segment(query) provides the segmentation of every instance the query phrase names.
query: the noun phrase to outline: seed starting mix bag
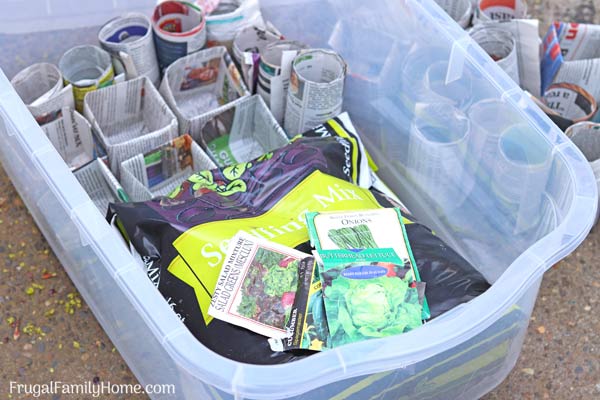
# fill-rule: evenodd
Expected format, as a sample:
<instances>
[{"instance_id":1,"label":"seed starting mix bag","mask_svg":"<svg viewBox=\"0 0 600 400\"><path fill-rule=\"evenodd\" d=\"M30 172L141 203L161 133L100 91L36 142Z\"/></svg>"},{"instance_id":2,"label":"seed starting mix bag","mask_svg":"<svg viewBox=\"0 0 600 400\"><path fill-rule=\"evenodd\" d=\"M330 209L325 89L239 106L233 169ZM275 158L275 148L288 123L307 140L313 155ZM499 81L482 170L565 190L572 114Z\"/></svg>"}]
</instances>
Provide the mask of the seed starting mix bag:
<instances>
[{"instance_id":1,"label":"seed starting mix bag","mask_svg":"<svg viewBox=\"0 0 600 400\"><path fill-rule=\"evenodd\" d=\"M149 277L190 331L208 348L235 361L256 364L276 364L295 360L313 353L300 350L285 352L272 351L266 338L243 328L212 318L208 311L229 241L240 231L309 253L311 249L305 219L306 212L362 210L399 206L377 190L370 190L372 181L368 158L349 121L334 119L313 130L305 137L296 138L292 143L249 162L209 171L201 171L191 176L169 195L144 202L110 204L108 220L116 220L124 235L131 243L148 269ZM426 293L432 317L483 293L489 286L483 277L461 257L423 226L411 222L405 227L422 280L427 283Z\"/></svg>"}]
</instances>

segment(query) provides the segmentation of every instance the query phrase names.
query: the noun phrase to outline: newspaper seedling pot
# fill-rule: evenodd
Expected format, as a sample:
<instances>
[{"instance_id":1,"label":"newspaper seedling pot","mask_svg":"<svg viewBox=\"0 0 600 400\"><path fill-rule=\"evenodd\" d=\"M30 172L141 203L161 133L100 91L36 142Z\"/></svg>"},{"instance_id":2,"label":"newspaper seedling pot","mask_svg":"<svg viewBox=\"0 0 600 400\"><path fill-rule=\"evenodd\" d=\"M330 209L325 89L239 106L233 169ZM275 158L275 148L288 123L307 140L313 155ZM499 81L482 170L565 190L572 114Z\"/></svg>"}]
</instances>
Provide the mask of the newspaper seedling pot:
<instances>
[{"instance_id":1,"label":"newspaper seedling pot","mask_svg":"<svg viewBox=\"0 0 600 400\"><path fill-rule=\"evenodd\" d=\"M193 132L192 136L197 140L219 167L245 162L288 144L288 139L283 130L274 118L260 96L256 95L243 98L231 104L216 114L212 114L205 124L199 131Z\"/></svg>"},{"instance_id":2,"label":"newspaper seedling pot","mask_svg":"<svg viewBox=\"0 0 600 400\"><path fill-rule=\"evenodd\" d=\"M600 188L600 123L584 122L580 122L566 129L566 134L581 151L589 162L595 177L597 186ZM596 222L597 223L600 213L596 213Z\"/></svg>"},{"instance_id":3,"label":"newspaper seedling pot","mask_svg":"<svg viewBox=\"0 0 600 400\"><path fill-rule=\"evenodd\" d=\"M75 108L72 85L63 86L63 77L61 72L55 65L48 63L36 63L24 69L15 75L11 81L11 83L38 123L43 125L59 118L62 108L67 107L71 109Z\"/></svg>"},{"instance_id":4,"label":"newspaper seedling pot","mask_svg":"<svg viewBox=\"0 0 600 400\"><path fill-rule=\"evenodd\" d=\"M261 52L270 44L278 41L282 39L279 35L262 27L256 26L250 26L238 32L234 39L232 47L232 54L234 59L242 74L244 80L251 93L255 95L258 76L258 70Z\"/></svg>"},{"instance_id":5,"label":"newspaper seedling pot","mask_svg":"<svg viewBox=\"0 0 600 400\"><path fill-rule=\"evenodd\" d=\"M108 203L123 202L128 202L129 198L121 186L119 182L110 171L106 164L106 160L98 158L74 171L73 174L100 212L101 214L105 214L108 208Z\"/></svg>"},{"instance_id":6,"label":"newspaper seedling pot","mask_svg":"<svg viewBox=\"0 0 600 400\"><path fill-rule=\"evenodd\" d=\"M294 59L300 50L307 48L307 46L299 42L295 41L281 40L268 45L260 55L260 59L257 83L257 92L263 99L273 114L277 121L281 124L284 116L292 64Z\"/></svg>"},{"instance_id":7,"label":"newspaper seedling pot","mask_svg":"<svg viewBox=\"0 0 600 400\"><path fill-rule=\"evenodd\" d=\"M96 46L88 45L74 47L66 52L61 58L58 65L63 77L65 84L71 83L77 111L83 112L83 106L84 98L87 93L113 84L114 76L114 72L110 54Z\"/></svg>"},{"instance_id":8,"label":"newspaper seedling pot","mask_svg":"<svg viewBox=\"0 0 600 400\"><path fill-rule=\"evenodd\" d=\"M558 82L550 85L544 94L544 101L547 106L563 117L572 120L574 123L593 120L598 111L598 107L597 102L593 95L583 88L575 84L563 82Z\"/></svg>"},{"instance_id":9,"label":"newspaper seedling pot","mask_svg":"<svg viewBox=\"0 0 600 400\"><path fill-rule=\"evenodd\" d=\"M470 0L435 0L436 3L455 21L463 28L467 28L471 22L473 14L473 2Z\"/></svg>"},{"instance_id":10,"label":"newspaper seedling pot","mask_svg":"<svg viewBox=\"0 0 600 400\"><path fill-rule=\"evenodd\" d=\"M152 19L152 24L154 35L154 41L159 65L162 71L179 58L200 50L206 45L206 28L205 12L199 6L182 1L166 1L156 6Z\"/></svg>"},{"instance_id":11,"label":"newspaper seedling pot","mask_svg":"<svg viewBox=\"0 0 600 400\"><path fill-rule=\"evenodd\" d=\"M119 64L122 69L126 72L128 80L140 76L146 76L156 85L160 85L160 73L153 38L151 21L146 16L142 14L133 13L113 19L106 23L100 30L98 36L101 47L112 55L115 66Z\"/></svg>"},{"instance_id":12,"label":"newspaper seedling pot","mask_svg":"<svg viewBox=\"0 0 600 400\"><path fill-rule=\"evenodd\" d=\"M195 53L179 59L168 67L160 87L160 92L175 114L179 122L179 134L191 133L199 131L213 115L220 113L228 104L249 94L238 71L224 47L218 46Z\"/></svg>"},{"instance_id":13,"label":"newspaper seedling pot","mask_svg":"<svg viewBox=\"0 0 600 400\"><path fill-rule=\"evenodd\" d=\"M472 134L471 123L464 113L447 102L438 103L417 103L414 118L411 125L407 166L414 183L423 187L437 187L436 196L439 202L449 208L459 207L471 191L474 181L468 174L466 166L455 161L461 159L468 151L469 142Z\"/></svg>"},{"instance_id":14,"label":"newspaper seedling pot","mask_svg":"<svg viewBox=\"0 0 600 400\"><path fill-rule=\"evenodd\" d=\"M292 70L288 89L284 125L285 130L288 136L292 137L316 126L340 114L342 109L344 83L347 66L341 56L335 52L323 49L313 49L300 52L292 62Z\"/></svg>"},{"instance_id":15,"label":"newspaper seedling pot","mask_svg":"<svg viewBox=\"0 0 600 400\"><path fill-rule=\"evenodd\" d=\"M487 25L483 27L473 29L470 33L471 36L484 50L511 78L515 83L520 84L519 73L519 69L517 51L517 44L514 35L510 32L497 27Z\"/></svg>"},{"instance_id":16,"label":"newspaper seedling pot","mask_svg":"<svg viewBox=\"0 0 600 400\"><path fill-rule=\"evenodd\" d=\"M42 128L54 146L70 168L75 169L93 160L97 156L90 123L80 114L74 110L66 107L61 110L59 118L42 126Z\"/></svg>"},{"instance_id":17,"label":"newspaper seedling pot","mask_svg":"<svg viewBox=\"0 0 600 400\"><path fill-rule=\"evenodd\" d=\"M148 152L139 154L121 163L120 169L121 181L124 188L132 201L146 201L158 196L166 196L184 180L194 172L209 170L217 167L195 141L188 135L183 135L170 142Z\"/></svg>"},{"instance_id":18,"label":"newspaper seedling pot","mask_svg":"<svg viewBox=\"0 0 600 400\"><path fill-rule=\"evenodd\" d=\"M550 172L547 150L541 137L530 136L525 133L531 128L522 124L517 124L506 129L500 136L498 146L500 156L493 171L493 182L492 189L507 208L513 211L514 218L510 221L513 226L513 233L518 234L540 224L540 215L547 215L538 211L543 207L544 197L544 186Z\"/></svg>"},{"instance_id":19,"label":"newspaper seedling pot","mask_svg":"<svg viewBox=\"0 0 600 400\"><path fill-rule=\"evenodd\" d=\"M521 0L506 1L504 0L478 0L475 15L475 24L479 21L502 21L525 18L527 14L527 5L525 1Z\"/></svg>"},{"instance_id":20,"label":"newspaper seedling pot","mask_svg":"<svg viewBox=\"0 0 600 400\"><path fill-rule=\"evenodd\" d=\"M97 91L92 92L85 97L84 106L84 115L90 122L97 137L107 152L111 171L118 177L118 169L121 162L137 154L151 150L177 136L177 120L150 80L144 76L136 79L117 84Z\"/></svg>"},{"instance_id":21,"label":"newspaper seedling pot","mask_svg":"<svg viewBox=\"0 0 600 400\"><path fill-rule=\"evenodd\" d=\"M235 36L239 32L245 28L251 26L263 26L264 24L258 0L222 0L217 3L215 10L207 11L207 46L210 47L222 45L231 50ZM201 0L197 3L204 3Z\"/></svg>"}]
</instances>

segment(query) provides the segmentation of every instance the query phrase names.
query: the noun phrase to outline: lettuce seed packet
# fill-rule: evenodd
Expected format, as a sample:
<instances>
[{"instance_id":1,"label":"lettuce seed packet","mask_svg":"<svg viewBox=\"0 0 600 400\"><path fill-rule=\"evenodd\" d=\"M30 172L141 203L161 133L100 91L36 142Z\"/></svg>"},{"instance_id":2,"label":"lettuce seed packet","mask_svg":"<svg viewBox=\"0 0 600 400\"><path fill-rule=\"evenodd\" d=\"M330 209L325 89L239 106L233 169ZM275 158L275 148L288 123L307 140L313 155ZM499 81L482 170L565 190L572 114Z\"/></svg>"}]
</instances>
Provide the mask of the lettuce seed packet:
<instances>
[{"instance_id":1,"label":"lettuce seed packet","mask_svg":"<svg viewBox=\"0 0 600 400\"><path fill-rule=\"evenodd\" d=\"M329 332L329 344L332 348L348 343L400 334L421 326L423 307L419 300L419 289L412 275L410 264L402 262L392 248L386 249L368 249L357 252L342 250L325 250L317 253L325 309Z\"/></svg>"},{"instance_id":2,"label":"lettuce seed packet","mask_svg":"<svg viewBox=\"0 0 600 400\"><path fill-rule=\"evenodd\" d=\"M382 249L391 248L400 260L398 265L408 265L410 278L414 281L421 282L419 272L411 250L401 212L399 208L385 208L379 209L357 211L313 212L306 214L307 223L311 244L320 255L323 251L336 250L348 250L350 254L369 249ZM426 320L431 317L426 298L421 297L423 308L422 320Z\"/></svg>"}]
</instances>

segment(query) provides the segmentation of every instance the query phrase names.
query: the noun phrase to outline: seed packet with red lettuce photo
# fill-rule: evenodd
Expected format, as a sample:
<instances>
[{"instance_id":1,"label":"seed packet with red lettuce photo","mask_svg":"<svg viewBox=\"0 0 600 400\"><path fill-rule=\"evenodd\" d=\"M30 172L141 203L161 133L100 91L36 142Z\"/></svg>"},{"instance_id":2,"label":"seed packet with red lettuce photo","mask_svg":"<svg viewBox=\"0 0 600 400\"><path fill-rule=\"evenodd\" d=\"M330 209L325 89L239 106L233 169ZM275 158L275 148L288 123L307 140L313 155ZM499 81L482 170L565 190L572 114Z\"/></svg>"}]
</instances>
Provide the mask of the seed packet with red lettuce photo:
<instances>
[{"instance_id":1,"label":"seed packet with red lettuce photo","mask_svg":"<svg viewBox=\"0 0 600 400\"><path fill-rule=\"evenodd\" d=\"M240 232L230 241L227 254L220 273L208 312L213 317L245 328L268 337L282 338L286 336L285 325L290 315L298 285L298 265L300 260L309 256L305 253Z\"/></svg>"}]
</instances>

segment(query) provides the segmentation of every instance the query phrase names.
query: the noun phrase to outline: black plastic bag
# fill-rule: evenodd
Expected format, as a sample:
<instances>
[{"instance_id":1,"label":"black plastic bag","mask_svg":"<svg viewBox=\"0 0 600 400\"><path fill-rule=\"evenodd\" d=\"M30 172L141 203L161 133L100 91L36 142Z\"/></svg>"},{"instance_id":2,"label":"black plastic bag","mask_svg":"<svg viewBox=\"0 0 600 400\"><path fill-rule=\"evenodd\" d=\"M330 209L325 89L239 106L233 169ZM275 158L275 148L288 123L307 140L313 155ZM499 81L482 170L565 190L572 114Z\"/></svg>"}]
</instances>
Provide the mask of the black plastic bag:
<instances>
[{"instance_id":1,"label":"black plastic bag","mask_svg":"<svg viewBox=\"0 0 600 400\"><path fill-rule=\"evenodd\" d=\"M426 283L425 295L427 299L432 319L461 304L465 303L485 292L490 286L483 276L461 256L445 244L442 240L423 225L415 223L406 225L407 234L411 247L422 281Z\"/></svg>"},{"instance_id":2,"label":"black plastic bag","mask_svg":"<svg viewBox=\"0 0 600 400\"><path fill-rule=\"evenodd\" d=\"M300 138L287 146L247 163L195 174L189 178L169 197L161 197L148 202L110 204L109 218L116 214L118 222L146 265L151 280L192 333L208 348L235 361L258 364L275 364L293 360L306 353L275 353L270 350L267 338L210 317L207 311L226 247L226 241L242 228L249 233L309 252L308 231L304 225L304 213L308 210L374 208L380 205L368 189L353 185L369 174L368 167L362 166L353 155L354 143L339 137L322 138Z\"/></svg>"},{"instance_id":3,"label":"black plastic bag","mask_svg":"<svg viewBox=\"0 0 600 400\"><path fill-rule=\"evenodd\" d=\"M361 209L396 206L388 198L376 191L370 191L355 185L366 171L357 162L360 158L352 154L357 143L340 137L302 138L283 148L252 161L241 165L195 174L183 183L176 193L144 203L111 204L109 217L116 215L125 235L132 243L146 265L150 278L183 322L204 345L217 353L236 361L255 364L277 364L291 361L307 356L310 352L272 352L266 338L244 329L209 317L206 311L212 293L211 284L220 270L218 253L227 245L216 238L231 238L239 229L309 252L308 231L299 229L304 210L315 211ZM489 286L482 275L426 228L415 223L406 225L407 232L419 270L426 287L431 313L435 316L482 293ZM184 240L191 241L187 246L180 245ZM284 241L279 240L283 234L288 236ZM206 250L202 240L211 246Z\"/></svg>"}]
</instances>

